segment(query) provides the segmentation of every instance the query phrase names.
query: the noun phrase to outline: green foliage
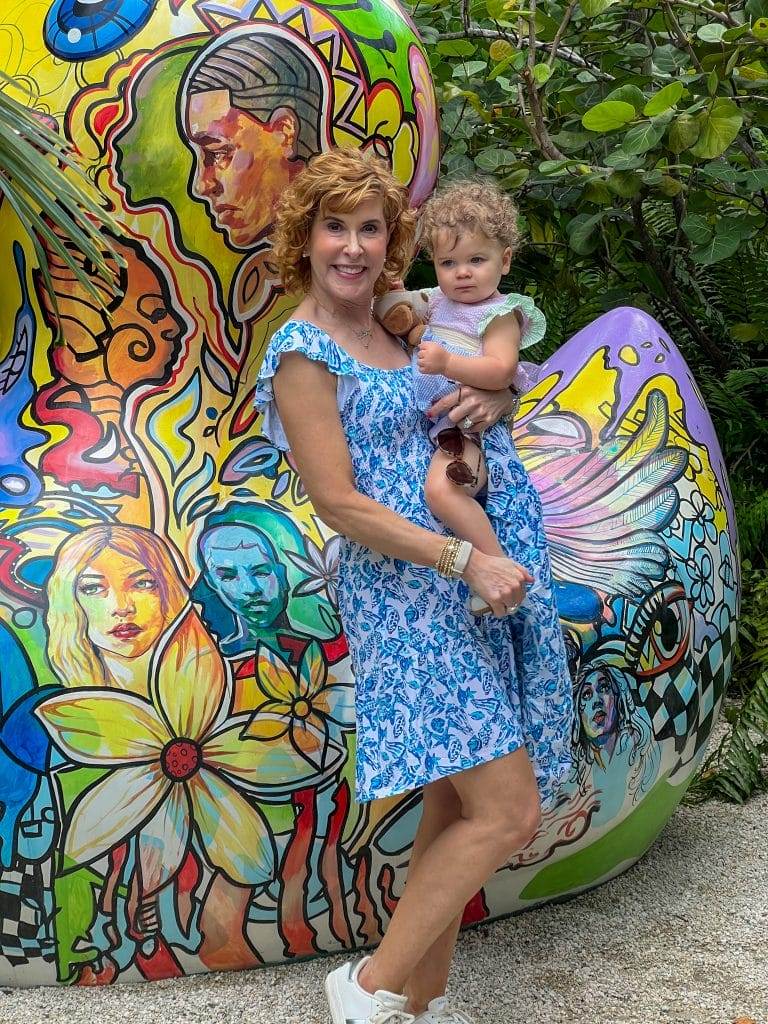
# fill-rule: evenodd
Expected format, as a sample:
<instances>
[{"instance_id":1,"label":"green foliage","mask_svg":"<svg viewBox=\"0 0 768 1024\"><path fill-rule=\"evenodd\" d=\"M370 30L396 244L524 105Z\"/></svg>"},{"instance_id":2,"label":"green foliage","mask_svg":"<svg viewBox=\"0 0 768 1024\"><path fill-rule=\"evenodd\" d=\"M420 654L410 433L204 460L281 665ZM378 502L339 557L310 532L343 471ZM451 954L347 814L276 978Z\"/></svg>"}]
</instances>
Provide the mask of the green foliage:
<instances>
[{"instance_id":1,"label":"green foliage","mask_svg":"<svg viewBox=\"0 0 768 1024\"><path fill-rule=\"evenodd\" d=\"M67 143L30 109L9 93L12 88L22 100L26 95L19 85L0 70L0 201L5 200L15 212L33 244L54 308L58 312L56 300L41 239L45 240L74 274L98 305L104 306L105 297L74 258L69 246L78 250L90 261L111 292L117 285L105 257L105 248L119 264L123 261L106 243L100 231L104 226L120 233L118 228L96 199L90 183Z\"/></svg>"},{"instance_id":2,"label":"green foliage","mask_svg":"<svg viewBox=\"0 0 768 1024\"><path fill-rule=\"evenodd\" d=\"M768 0L732 2L676 0L459 0L412 0L412 12L425 40L443 110L443 177L492 176L516 196L529 242L513 264L507 287L534 295L548 317L549 331L532 358L542 358L603 311L624 304L638 305L656 316L681 348L705 396L721 442L735 498L742 551L750 562L732 693L748 698L723 764L732 797L752 786L750 737L760 719L760 692L768 665L763 620L768 600L763 582L768 568L768 297L765 286L768 235ZM450 56L440 47L459 42L472 49ZM464 64L473 73L457 88L457 73Z\"/></svg>"}]
</instances>

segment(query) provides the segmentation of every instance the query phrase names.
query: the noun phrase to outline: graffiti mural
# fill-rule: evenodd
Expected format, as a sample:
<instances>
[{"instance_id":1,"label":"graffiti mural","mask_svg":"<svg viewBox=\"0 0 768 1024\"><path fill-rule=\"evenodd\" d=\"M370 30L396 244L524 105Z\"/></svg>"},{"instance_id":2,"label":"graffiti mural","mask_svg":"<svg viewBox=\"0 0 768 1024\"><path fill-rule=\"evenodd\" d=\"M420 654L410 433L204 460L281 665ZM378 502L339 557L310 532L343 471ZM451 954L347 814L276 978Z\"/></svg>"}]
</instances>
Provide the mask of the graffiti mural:
<instances>
[{"instance_id":1,"label":"graffiti mural","mask_svg":"<svg viewBox=\"0 0 768 1024\"><path fill-rule=\"evenodd\" d=\"M390 161L418 205L433 188L439 156L436 101L425 55L408 19L392 0L109 0L96 4L12 1L3 5L4 70L31 89L30 104L78 150L122 231L108 241L119 258L120 293L101 309L48 245L52 295L7 204L0 209L0 451L0 981L4 984L108 984L281 961L378 942L399 897L420 809L418 792L361 805L354 801L354 685L335 592L339 541L314 513L290 459L261 436L251 394L267 339L293 307L277 279L269 242L275 200L312 154L336 145L370 147ZM623 309L607 314L565 345L541 370L514 426L516 445L541 495L576 699L573 774L537 834L466 906L465 924L487 919L596 884L638 859L670 816L701 758L728 679L739 588L733 516L724 466L700 395L671 339L643 312ZM54 307L61 317L63 344L54 344Z\"/></svg>"}]
</instances>

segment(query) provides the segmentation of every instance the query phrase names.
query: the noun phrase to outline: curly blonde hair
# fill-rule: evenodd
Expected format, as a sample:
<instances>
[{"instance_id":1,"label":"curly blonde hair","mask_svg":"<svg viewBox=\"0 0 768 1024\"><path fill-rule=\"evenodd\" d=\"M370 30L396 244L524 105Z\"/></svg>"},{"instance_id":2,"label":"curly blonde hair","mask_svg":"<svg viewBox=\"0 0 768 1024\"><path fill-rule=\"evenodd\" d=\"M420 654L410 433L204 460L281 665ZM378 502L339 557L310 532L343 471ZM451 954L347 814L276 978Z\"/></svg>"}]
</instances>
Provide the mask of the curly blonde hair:
<instances>
[{"instance_id":1,"label":"curly blonde hair","mask_svg":"<svg viewBox=\"0 0 768 1024\"><path fill-rule=\"evenodd\" d=\"M437 239L444 231L453 237L453 246L463 234L478 231L488 238L498 241L503 247L510 247L513 257L520 245L520 233L517 226L518 210L512 199L493 183L478 179L454 181L438 190L423 206L419 218L419 230L421 244L430 256L434 256L434 247Z\"/></svg>"},{"instance_id":2,"label":"curly blonde hair","mask_svg":"<svg viewBox=\"0 0 768 1024\"><path fill-rule=\"evenodd\" d=\"M325 216L328 212L347 213L369 199L381 197L385 222L390 232L384 269L375 284L374 293L380 295L388 291L393 283L404 276L413 256L416 217L411 210L408 191L392 174L385 161L369 152L339 148L314 156L283 193L276 210L273 237L274 255L283 285L288 292L307 292L311 279L310 261L305 253L311 229L316 217Z\"/></svg>"}]
</instances>

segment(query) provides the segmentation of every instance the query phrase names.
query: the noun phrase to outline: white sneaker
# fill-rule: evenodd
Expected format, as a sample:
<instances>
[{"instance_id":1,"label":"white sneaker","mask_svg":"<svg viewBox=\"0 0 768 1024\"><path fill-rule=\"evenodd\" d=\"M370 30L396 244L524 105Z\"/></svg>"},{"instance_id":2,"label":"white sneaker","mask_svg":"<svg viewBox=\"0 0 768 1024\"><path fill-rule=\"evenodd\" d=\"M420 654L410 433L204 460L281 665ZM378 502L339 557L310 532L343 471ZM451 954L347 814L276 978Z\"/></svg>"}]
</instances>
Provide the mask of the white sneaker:
<instances>
[{"instance_id":1,"label":"white sneaker","mask_svg":"<svg viewBox=\"0 0 768 1024\"><path fill-rule=\"evenodd\" d=\"M365 957L356 964L350 962L336 969L325 977L325 991L330 1007L333 1024L413 1024L414 1016L406 1011L407 997L383 990L377 990L374 994L370 994L361 987L357 981L361 968L371 957Z\"/></svg>"},{"instance_id":2,"label":"white sneaker","mask_svg":"<svg viewBox=\"0 0 768 1024\"><path fill-rule=\"evenodd\" d=\"M470 1018L460 1011L450 1007L445 995L434 999L429 1002L426 1010L414 1018L414 1024L473 1024Z\"/></svg>"}]
</instances>

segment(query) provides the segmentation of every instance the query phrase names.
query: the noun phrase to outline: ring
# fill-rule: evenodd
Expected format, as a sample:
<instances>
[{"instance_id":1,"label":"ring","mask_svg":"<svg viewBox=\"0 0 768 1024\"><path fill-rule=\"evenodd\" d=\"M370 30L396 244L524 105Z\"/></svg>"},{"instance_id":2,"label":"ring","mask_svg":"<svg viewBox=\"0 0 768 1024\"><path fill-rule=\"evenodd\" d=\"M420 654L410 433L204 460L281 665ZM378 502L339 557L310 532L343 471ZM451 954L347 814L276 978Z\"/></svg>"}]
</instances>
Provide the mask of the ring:
<instances>
[{"instance_id":1,"label":"ring","mask_svg":"<svg viewBox=\"0 0 768 1024\"><path fill-rule=\"evenodd\" d=\"M513 603L513 604L505 606L507 614L511 613L515 611L519 608L519 603Z\"/></svg>"},{"instance_id":2,"label":"ring","mask_svg":"<svg viewBox=\"0 0 768 1024\"><path fill-rule=\"evenodd\" d=\"M471 418L467 416L462 420L460 424L462 428L468 430L472 428L473 422Z\"/></svg>"}]
</instances>

